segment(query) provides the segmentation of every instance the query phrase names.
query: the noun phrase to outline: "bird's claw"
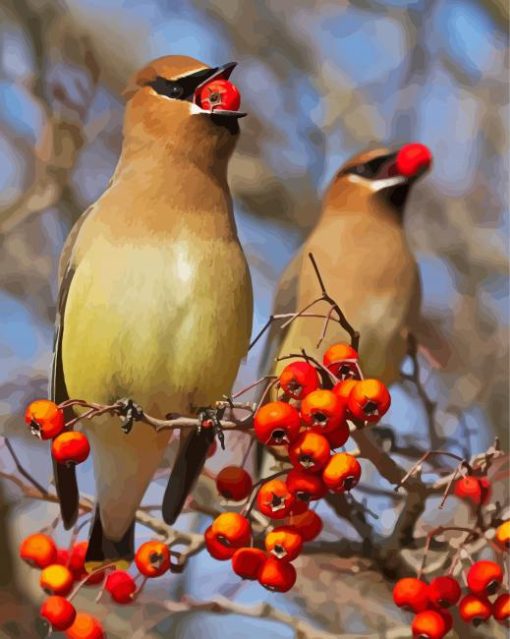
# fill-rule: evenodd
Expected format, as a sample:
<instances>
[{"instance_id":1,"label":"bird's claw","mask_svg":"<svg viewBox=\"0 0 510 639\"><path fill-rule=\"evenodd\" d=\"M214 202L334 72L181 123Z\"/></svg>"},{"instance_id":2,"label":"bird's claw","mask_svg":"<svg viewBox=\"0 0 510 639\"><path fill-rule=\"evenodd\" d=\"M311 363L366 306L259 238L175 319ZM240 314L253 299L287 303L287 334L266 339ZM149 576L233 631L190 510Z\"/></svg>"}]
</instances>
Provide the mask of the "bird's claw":
<instances>
[{"instance_id":1,"label":"bird's claw","mask_svg":"<svg viewBox=\"0 0 510 639\"><path fill-rule=\"evenodd\" d=\"M221 423L227 406L223 406L219 408L213 408L209 407L205 408L200 408L198 411L198 417L199 423L198 430L199 434L203 429L213 429L215 436L217 436L221 446L222 450L225 450L225 439Z\"/></svg>"},{"instance_id":2,"label":"bird's claw","mask_svg":"<svg viewBox=\"0 0 510 639\"><path fill-rule=\"evenodd\" d=\"M121 427L124 433L128 434L131 430L135 421L139 421L143 416L143 409L131 399L125 398L118 401L119 407L118 412L121 418L122 423Z\"/></svg>"}]
</instances>

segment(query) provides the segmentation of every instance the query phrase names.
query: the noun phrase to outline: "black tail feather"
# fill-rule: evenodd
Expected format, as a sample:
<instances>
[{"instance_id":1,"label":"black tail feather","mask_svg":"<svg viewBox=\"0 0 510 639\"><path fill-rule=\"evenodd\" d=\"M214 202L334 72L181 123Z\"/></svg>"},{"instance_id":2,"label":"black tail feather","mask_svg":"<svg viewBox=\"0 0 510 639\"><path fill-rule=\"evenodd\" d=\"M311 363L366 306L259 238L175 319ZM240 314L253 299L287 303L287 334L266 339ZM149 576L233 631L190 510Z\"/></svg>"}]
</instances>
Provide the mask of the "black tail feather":
<instances>
[{"instance_id":1,"label":"black tail feather","mask_svg":"<svg viewBox=\"0 0 510 639\"><path fill-rule=\"evenodd\" d=\"M169 524L173 524L181 512L186 499L201 471L205 462L209 448L214 438L214 430L210 428L194 432L186 437L185 441L181 446L167 485L163 500L162 513L164 521Z\"/></svg>"},{"instance_id":2,"label":"black tail feather","mask_svg":"<svg viewBox=\"0 0 510 639\"><path fill-rule=\"evenodd\" d=\"M99 513L99 507L97 507L91 529L85 562L112 562L121 559L128 561L132 560L134 556L134 535L135 521L132 522L121 540L115 541L108 539L104 534Z\"/></svg>"}]
</instances>

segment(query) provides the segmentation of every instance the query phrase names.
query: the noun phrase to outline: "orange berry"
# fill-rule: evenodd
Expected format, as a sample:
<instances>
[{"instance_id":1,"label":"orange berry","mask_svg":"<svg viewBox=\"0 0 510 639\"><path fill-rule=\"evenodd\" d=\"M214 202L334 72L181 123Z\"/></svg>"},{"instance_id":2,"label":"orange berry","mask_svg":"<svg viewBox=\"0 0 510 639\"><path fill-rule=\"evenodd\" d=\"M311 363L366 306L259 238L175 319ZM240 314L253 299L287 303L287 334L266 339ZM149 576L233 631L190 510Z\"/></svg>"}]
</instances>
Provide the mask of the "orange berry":
<instances>
[{"instance_id":1,"label":"orange berry","mask_svg":"<svg viewBox=\"0 0 510 639\"><path fill-rule=\"evenodd\" d=\"M348 399L351 392L358 382L360 380L349 378L336 383L332 390L335 395L347 406Z\"/></svg>"},{"instance_id":2,"label":"orange berry","mask_svg":"<svg viewBox=\"0 0 510 639\"><path fill-rule=\"evenodd\" d=\"M467 584L471 592L476 595L486 596L495 594L501 585L503 578L503 571L500 565L493 561L482 560L472 564L467 574Z\"/></svg>"},{"instance_id":3,"label":"orange berry","mask_svg":"<svg viewBox=\"0 0 510 639\"><path fill-rule=\"evenodd\" d=\"M508 625L510 620L510 593L503 593L498 597L492 605L492 613L495 619L501 624Z\"/></svg>"},{"instance_id":4,"label":"orange berry","mask_svg":"<svg viewBox=\"0 0 510 639\"><path fill-rule=\"evenodd\" d=\"M266 558L266 554L261 549L250 547L236 549L232 557L232 567L234 572L243 579L256 580L263 564Z\"/></svg>"},{"instance_id":5,"label":"orange berry","mask_svg":"<svg viewBox=\"0 0 510 639\"><path fill-rule=\"evenodd\" d=\"M232 546L227 546L220 542L217 537L213 532L210 525L206 530L204 534L205 546L210 555L214 558L221 561L231 559L237 548Z\"/></svg>"},{"instance_id":6,"label":"orange berry","mask_svg":"<svg viewBox=\"0 0 510 639\"><path fill-rule=\"evenodd\" d=\"M265 546L266 550L280 560L285 561L291 561L299 555L303 546L303 538L296 529L291 526L283 526L276 528L267 534L265 540Z\"/></svg>"},{"instance_id":7,"label":"orange berry","mask_svg":"<svg viewBox=\"0 0 510 639\"><path fill-rule=\"evenodd\" d=\"M496 534L495 539L499 546L504 549L510 549L510 519L500 525L496 530Z\"/></svg>"},{"instance_id":8,"label":"orange berry","mask_svg":"<svg viewBox=\"0 0 510 639\"><path fill-rule=\"evenodd\" d=\"M428 587L426 583L420 579L408 577L398 580L395 585L393 591L393 600L397 606L418 613L426 610L429 605L428 592Z\"/></svg>"},{"instance_id":9,"label":"orange berry","mask_svg":"<svg viewBox=\"0 0 510 639\"><path fill-rule=\"evenodd\" d=\"M40 585L43 590L49 594L54 595L60 595L65 597L71 590L74 581L72 572L66 567L59 564L52 564L42 569L40 577Z\"/></svg>"},{"instance_id":10,"label":"orange berry","mask_svg":"<svg viewBox=\"0 0 510 639\"><path fill-rule=\"evenodd\" d=\"M257 495L257 507L263 514L273 519L282 519L289 515L295 503L295 498L289 490L287 484L283 481L279 479L273 479L262 485Z\"/></svg>"},{"instance_id":11,"label":"orange berry","mask_svg":"<svg viewBox=\"0 0 510 639\"><path fill-rule=\"evenodd\" d=\"M289 490L297 499L307 503L310 501L320 499L326 494L327 488L319 475L314 474L298 468L295 468L288 473L286 481Z\"/></svg>"},{"instance_id":12,"label":"orange berry","mask_svg":"<svg viewBox=\"0 0 510 639\"><path fill-rule=\"evenodd\" d=\"M52 442L51 451L52 455L56 462L67 465L78 464L86 460L90 452L90 446L87 438L83 433L75 431L66 431L56 437Z\"/></svg>"},{"instance_id":13,"label":"orange berry","mask_svg":"<svg viewBox=\"0 0 510 639\"><path fill-rule=\"evenodd\" d=\"M471 623L475 626L477 626L489 619L492 613L491 603L483 597L480 597L470 594L463 597L460 602L458 608L460 616L466 623Z\"/></svg>"},{"instance_id":14,"label":"orange berry","mask_svg":"<svg viewBox=\"0 0 510 639\"><path fill-rule=\"evenodd\" d=\"M170 554L168 546L164 543L159 541L149 541L142 544L137 550L135 556L135 564L142 575L152 578L157 577L165 573L170 567Z\"/></svg>"},{"instance_id":15,"label":"orange berry","mask_svg":"<svg viewBox=\"0 0 510 639\"><path fill-rule=\"evenodd\" d=\"M349 395L347 406L349 411L355 419L361 420L374 423L380 420L383 415L388 411L391 403L391 398L388 390L384 384L376 379L365 379L360 381L354 386Z\"/></svg>"},{"instance_id":16,"label":"orange berry","mask_svg":"<svg viewBox=\"0 0 510 639\"><path fill-rule=\"evenodd\" d=\"M133 596L136 591L136 584L134 579L128 572L121 570L116 570L108 574L105 583L105 589L110 595L113 601L122 604L128 604L133 602Z\"/></svg>"},{"instance_id":17,"label":"orange berry","mask_svg":"<svg viewBox=\"0 0 510 639\"><path fill-rule=\"evenodd\" d=\"M323 480L327 487L335 492L343 493L350 490L357 485L361 476L361 467L357 459L348 453L336 453L330 459L323 471L322 476Z\"/></svg>"},{"instance_id":18,"label":"orange berry","mask_svg":"<svg viewBox=\"0 0 510 639\"><path fill-rule=\"evenodd\" d=\"M258 579L259 583L269 590L277 592L287 592L294 585L297 576L294 566L290 563L279 560L271 556L266 559L260 571Z\"/></svg>"},{"instance_id":19,"label":"orange berry","mask_svg":"<svg viewBox=\"0 0 510 639\"><path fill-rule=\"evenodd\" d=\"M225 512L216 517L211 526L213 533L219 542L228 547L239 548L248 545L251 539L251 526L249 520L241 514L234 512Z\"/></svg>"},{"instance_id":20,"label":"orange berry","mask_svg":"<svg viewBox=\"0 0 510 639\"><path fill-rule=\"evenodd\" d=\"M76 611L72 604L64 597L54 595L47 598L40 607L40 616L48 621L52 629L58 631L63 631L69 628L72 624L76 616Z\"/></svg>"},{"instance_id":21,"label":"orange berry","mask_svg":"<svg viewBox=\"0 0 510 639\"><path fill-rule=\"evenodd\" d=\"M227 499L238 501L242 500L249 496L253 484L250 475L242 467L232 465L224 468L219 472L216 478L216 486L220 495Z\"/></svg>"},{"instance_id":22,"label":"orange berry","mask_svg":"<svg viewBox=\"0 0 510 639\"><path fill-rule=\"evenodd\" d=\"M346 414L345 407L339 398L331 390L318 389L305 397L301 404L301 416L303 420L308 426L315 427L325 434L338 428L345 419Z\"/></svg>"},{"instance_id":23,"label":"orange berry","mask_svg":"<svg viewBox=\"0 0 510 639\"><path fill-rule=\"evenodd\" d=\"M454 577L446 575L437 577L432 580L428 587L428 598L431 603L442 608L447 608L456 604L459 600L461 596L461 588L458 582Z\"/></svg>"},{"instance_id":24,"label":"orange berry","mask_svg":"<svg viewBox=\"0 0 510 639\"><path fill-rule=\"evenodd\" d=\"M323 359L324 366L330 370L334 375L340 379L359 377L359 372L356 364L359 360L359 356L356 350L351 346L345 343L338 343L329 347L324 354Z\"/></svg>"},{"instance_id":25,"label":"orange berry","mask_svg":"<svg viewBox=\"0 0 510 639\"><path fill-rule=\"evenodd\" d=\"M305 361L296 361L289 364L284 368L279 377L279 383L285 394L297 400L301 400L311 392L315 390L319 387L319 379L316 368Z\"/></svg>"},{"instance_id":26,"label":"orange berry","mask_svg":"<svg viewBox=\"0 0 510 639\"><path fill-rule=\"evenodd\" d=\"M64 429L64 415L62 410L52 401L45 399L40 399L30 403L25 412L25 422L30 427L32 434L41 439L50 439L58 435Z\"/></svg>"},{"instance_id":27,"label":"orange berry","mask_svg":"<svg viewBox=\"0 0 510 639\"><path fill-rule=\"evenodd\" d=\"M51 564L56 563L57 557L57 548L55 543L52 538L45 534L39 533L27 536L22 542L20 546L19 553L20 557L32 567L43 568Z\"/></svg>"},{"instance_id":28,"label":"orange berry","mask_svg":"<svg viewBox=\"0 0 510 639\"><path fill-rule=\"evenodd\" d=\"M424 610L415 616L411 627L414 638L421 639L441 639L448 633L448 623L443 614L438 611L432 610Z\"/></svg>"},{"instance_id":29,"label":"orange berry","mask_svg":"<svg viewBox=\"0 0 510 639\"><path fill-rule=\"evenodd\" d=\"M301 421L298 411L288 403L279 401L267 403L256 412L254 419L254 427L255 433L259 441L266 445L279 445L291 443L297 438L301 425Z\"/></svg>"},{"instance_id":30,"label":"orange berry","mask_svg":"<svg viewBox=\"0 0 510 639\"><path fill-rule=\"evenodd\" d=\"M298 468L303 468L310 472L319 472L324 468L330 457L330 445L327 438L323 435L319 433L311 431L307 431L300 434L298 438L289 448L289 457L292 464Z\"/></svg>"},{"instance_id":31,"label":"orange berry","mask_svg":"<svg viewBox=\"0 0 510 639\"><path fill-rule=\"evenodd\" d=\"M318 536L322 530L323 526L321 518L312 510L306 510L304 513L296 515L292 515L291 520L291 525L301 536L304 542L312 540Z\"/></svg>"},{"instance_id":32,"label":"orange berry","mask_svg":"<svg viewBox=\"0 0 510 639\"><path fill-rule=\"evenodd\" d=\"M490 498L492 490L490 481L485 477L466 476L459 479L455 482L454 493L459 498L470 502L476 506L487 503Z\"/></svg>"},{"instance_id":33,"label":"orange berry","mask_svg":"<svg viewBox=\"0 0 510 639\"><path fill-rule=\"evenodd\" d=\"M106 636L98 619L87 613L82 612L78 612L72 625L66 632L66 637L69 639L106 639Z\"/></svg>"}]
</instances>

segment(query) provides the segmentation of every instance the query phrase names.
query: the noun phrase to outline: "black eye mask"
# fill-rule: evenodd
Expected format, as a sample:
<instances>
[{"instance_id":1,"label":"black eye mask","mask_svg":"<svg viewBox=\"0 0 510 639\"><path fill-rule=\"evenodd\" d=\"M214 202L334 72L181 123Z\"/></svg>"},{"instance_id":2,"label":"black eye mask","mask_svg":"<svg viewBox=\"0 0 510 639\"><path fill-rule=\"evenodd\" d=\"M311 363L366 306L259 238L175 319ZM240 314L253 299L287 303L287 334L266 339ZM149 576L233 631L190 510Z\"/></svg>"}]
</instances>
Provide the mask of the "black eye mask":
<instances>
[{"instance_id":1,"label":"black eye mask","mask_svg":"<svg viewBox=\"0 0 510 639\"><path fill-rule=\"evenodd\" d=\"M350 174L357 175L366 179L372 180L378 178L382 167L390 161L395 156L392 154L378 157L365 163L349 167L341 172L340 175L345 175Z\"/></svg>"},{"instance_id":2,"label":"black eye mask","mask_svg":"<svg viewBox=\"0 0 510 639\"><path fill-rule=\"evenodd\" d=\"M216 69L205 69L175 80L169 80L161 76L157 76L155 80L148 82L146 86L150 86L155 91L159 94L173 99L186 100L191 100L197 88L209 77L215 73Z\"/></svg>"}]
</instances>

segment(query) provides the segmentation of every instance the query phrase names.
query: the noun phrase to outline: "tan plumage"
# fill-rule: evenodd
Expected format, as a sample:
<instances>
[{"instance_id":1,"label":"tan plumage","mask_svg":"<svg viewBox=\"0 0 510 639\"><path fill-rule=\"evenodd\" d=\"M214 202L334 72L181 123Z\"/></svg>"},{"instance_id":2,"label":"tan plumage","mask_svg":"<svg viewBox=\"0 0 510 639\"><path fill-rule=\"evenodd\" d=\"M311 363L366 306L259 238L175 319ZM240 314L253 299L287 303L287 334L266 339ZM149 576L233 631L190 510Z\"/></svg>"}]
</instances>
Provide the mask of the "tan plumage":
<instances>
[{"instance_id":1,"label":"tan plumage","mask_svg":"<svg viewBox=\"0 0 510 639\"><path fill-rule=\"evenodd\" d=\"M406 350L406 339L418 316L420 300L420 284L416 263L408 247L401 219L410 182L388 178L384 171L395 156L385 149L378 149L356 156L344 165L334 178L324 197L323 208L318 224L283 274L276 295L274 313L291 313L303 308L320 295L320 288L307 254L312 252L317 262L329 294L337 301L348 320L361 335L360 356L365 376L377 377L389 384L396 379ZM295 320L285 332L275 325L271 331L265 357L265 370L272 367L277 374L289 361L270 364L276 356L299 352L302 348L319 359L327 346L337 341L348 341L348 335L336 324L330 323L326 339L320 349L316 347L323 325L323 319L303 318ZM381 176L376 172L372 179L351 172L353 167L380 166ZM327 304L323 303L311 310L327 312ZM400 197L395 197L397 189L401 189Z\"/></svg>"},{"instance_id":2,"label":"tan plumage","mask_svg":"<svg viewBox=\"0 0 510 639\"><path fill-rule=\"evenodd\" d=\"M195 114L190 101L165 97L147 85L156 78L179 79L209 68L192 58L166 57L149 64L129 85L121 157L109 188L78 222L62 254L61 274L72 273L69 289L61 292L61 370L67 396L106 404L124 397L132 398L149 414L163 418L167 413L195 414L198 407L208 406L231 389L240 361L247 351L252 319L252 292L247 264L238 240L226 176L228 162L238 136L205 114ZM145 490L161 460L170 436L169 430L156 434L152 428L138 421L127 436L121 430L118 418L104 417L84 424L91 440L102 534L116 543L126 535Z\"/></svg>"}]
</instances>

